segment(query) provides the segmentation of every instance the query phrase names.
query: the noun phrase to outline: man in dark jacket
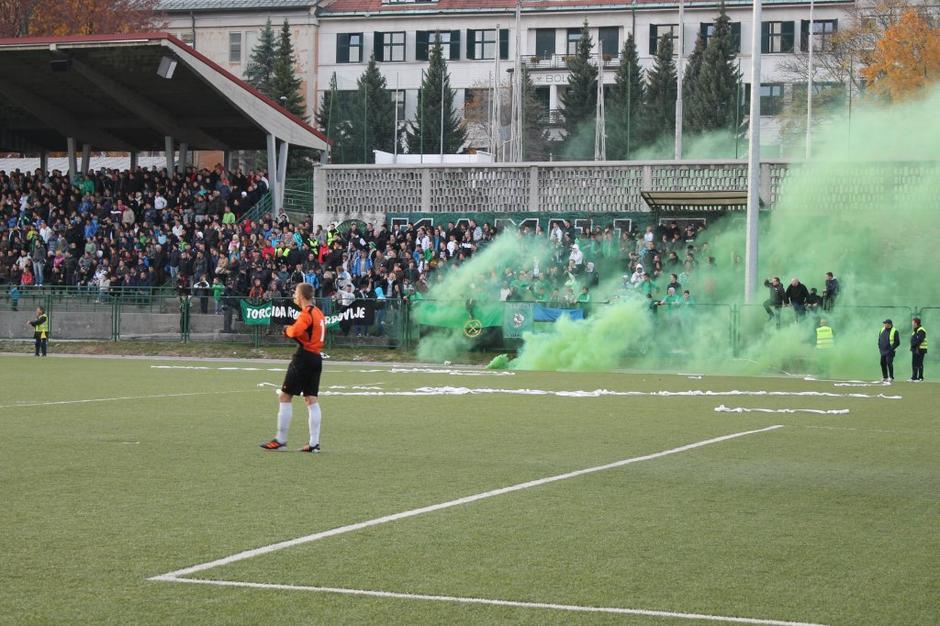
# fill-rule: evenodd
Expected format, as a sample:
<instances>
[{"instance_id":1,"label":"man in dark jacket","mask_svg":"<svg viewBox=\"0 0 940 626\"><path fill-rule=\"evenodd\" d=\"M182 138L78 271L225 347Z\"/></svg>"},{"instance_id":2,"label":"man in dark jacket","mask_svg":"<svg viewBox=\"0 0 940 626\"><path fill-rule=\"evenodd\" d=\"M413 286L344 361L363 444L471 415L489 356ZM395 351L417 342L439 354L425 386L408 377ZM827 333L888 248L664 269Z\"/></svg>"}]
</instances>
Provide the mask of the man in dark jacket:
<instances>
[{"instance_id":1,"label":"man in dark jacket","mask_svg":"<svg viewBox=\"0 0 940 626\"><path fill-rule=\"evenodd\" d=\"M778 276L764 281L764 286L770 289L770 296L768 300L764 301L763 306L770 320L777 319L779 325L779 312L785 301L786 293Z\"/></svg>"},{"instance_id":2,"label":"man in dark jacket","mask_svg":"<svg viewBox=\"0 0 940 626\"><path fill-rule=\"evenodd\" d=\"M893 327L893 323L891 319L886 319L883 323L883 328L878 337L878 346L881 358L880 363L883 376L882 383L889 384L894 380L893 363L896 350L900 344L898 331Z\"/></svg>"},{"instance_id":3,"label":"man in dark jacket","mask_svg":"<svg viewBox=\"0 0 940 626\"><path fill-rule=\"evenodd\" d=\"M839 293L840 287L838 279L835 278L832 272L826 272L825 289L823 296L823 308L827 311L832 310Z\"/></svg>"},{"instance_id":4,"label":"man in dark jacket","mask_svg":"<svg viewBox=\"0 0 940 626\"><path fill-rule=\"evenodd\" d=\"M915 316L912 321L913 329L910 342L910 347L912 354L912 382L923 381L924 361L928 346L926 331L921 324L921 319Z\"/></svg>"},{"instance_id":5,"label":"man in dark jacket","mask_svg":"<svg viewBox=\"0 0 940 626\"><path fill-rule=\"evenodd\" d=\"M809 297L809 292L805 285L800 282L798 278L793 278L785 293L786 298L786 302L792 306L797 320L802 319L805 314L806 301Z\"/></svg>"}]
</instances>

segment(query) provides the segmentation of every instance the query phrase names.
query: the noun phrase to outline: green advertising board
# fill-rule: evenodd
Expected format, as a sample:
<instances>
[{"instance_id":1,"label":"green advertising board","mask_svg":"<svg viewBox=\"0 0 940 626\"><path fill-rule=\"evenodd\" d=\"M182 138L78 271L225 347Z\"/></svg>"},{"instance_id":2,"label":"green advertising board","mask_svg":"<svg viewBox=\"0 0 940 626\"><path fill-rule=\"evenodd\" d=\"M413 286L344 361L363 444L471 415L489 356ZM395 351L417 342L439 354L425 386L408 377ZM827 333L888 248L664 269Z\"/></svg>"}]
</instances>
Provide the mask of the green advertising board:
<instances>
[{"instance_id":1,"label":"green advertising board","mask_svg":"<svg viewBox=\"0 0 940 626\"><path fill-rule=\"evenodd\" d=\"M504 308L503 327L503 338L522 338L523 333L531 330L533 326L534 316L534 304L525 302L507 302Z\"/></svg>"}]
</instances>

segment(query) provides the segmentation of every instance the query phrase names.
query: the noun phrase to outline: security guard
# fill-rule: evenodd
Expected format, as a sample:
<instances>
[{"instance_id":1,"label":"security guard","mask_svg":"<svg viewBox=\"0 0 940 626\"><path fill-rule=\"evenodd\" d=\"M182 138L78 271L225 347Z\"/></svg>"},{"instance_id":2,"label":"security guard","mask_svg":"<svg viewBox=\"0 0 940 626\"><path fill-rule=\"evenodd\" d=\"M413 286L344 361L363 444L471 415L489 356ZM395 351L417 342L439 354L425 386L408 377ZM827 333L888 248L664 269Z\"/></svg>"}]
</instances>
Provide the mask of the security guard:
<instances>
[{"instance_id":1,"label":"security guard","mask_svg":"<svg viewBox=\"0 0 940 626\"><path fill-rule=\"evenodd\" d=\"M816 330L816 348L819 350L828 350L833 348L833 330L827 323L826 319L819 319L819 325Z\"/></svg>"},{"instance_id":2,"label":"security guard","mask_svg":"<svg viewBox=\"0 0 940 626\"><path fill-rule=\"evenodd\" d=\"M881 357L880 363L883 376L883 383L889 384L894 380L893 363L896 350L899 346L900 342L897 329L893 327L893 323L891 319L886 319L883 323L883 328L878 337L878 346Z\"/></svg>"},{"instance_id":3,"label":"security guard","mask_svg":"<svg viewBox=\"0 0 940 626\"><path fill-rule=\"evenodd\" d=\"M923 381L924 361L928 346L927 333L925 329L921 324L921 319L918 317L913 317L912 324L913 328L910 343L912 355L912 376L910 380L915 382L919 381Z\"/></svg>"},{"instance_id":4,"label":"security guard","mask_svg":"<svg viewBox=\"0 0 940 626\"><path fill-rule=\"evenodd\" d=\"M45 313L44 308L40 306L36 309L37 319L27 323L34 328L35 352L35 356L40 356L45 357L47 354L47 347L49 328L48 318Z\"/></svg>"}]
</instances>

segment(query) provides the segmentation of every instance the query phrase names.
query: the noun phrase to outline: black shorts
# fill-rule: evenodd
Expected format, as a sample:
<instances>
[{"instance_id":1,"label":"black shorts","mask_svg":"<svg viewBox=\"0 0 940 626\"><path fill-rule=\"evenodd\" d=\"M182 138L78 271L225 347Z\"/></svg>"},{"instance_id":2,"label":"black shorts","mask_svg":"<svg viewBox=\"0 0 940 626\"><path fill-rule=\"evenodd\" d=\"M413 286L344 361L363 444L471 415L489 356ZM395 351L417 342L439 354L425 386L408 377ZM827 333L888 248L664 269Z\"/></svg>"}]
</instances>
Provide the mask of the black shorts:
<instances>
[{"instance_id":1,"label":"black shorts","mask_svg":"<svg viewBox=\"0 0 940 626\"><path fill-rule=\"evenodd\" d=\"M320 379L322 368L322 358L320 354L302 350L298 350L293 356L287 371L281 391L292 396L302 395L306 397L313 397L318 396Z\"/></svg>"}]
</instances>

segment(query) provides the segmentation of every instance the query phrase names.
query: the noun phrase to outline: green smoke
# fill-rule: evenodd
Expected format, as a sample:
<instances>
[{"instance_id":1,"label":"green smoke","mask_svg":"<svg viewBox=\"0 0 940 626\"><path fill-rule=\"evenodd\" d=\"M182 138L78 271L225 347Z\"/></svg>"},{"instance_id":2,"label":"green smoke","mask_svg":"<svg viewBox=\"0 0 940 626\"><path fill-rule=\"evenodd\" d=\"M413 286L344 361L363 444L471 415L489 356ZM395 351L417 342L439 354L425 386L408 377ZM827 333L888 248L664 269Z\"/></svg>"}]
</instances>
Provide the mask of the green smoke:
<instances>
[{"instance_id":1,"label":"green smoke","mask_svg":"<svg viewBox=\"0 0 940 626\"><path fill-rule=\"evenodd\" d=\"M926 329L940 328L940 282L938 274L940 231L940 180L936 146L940 145L940 92L936 91L919 100L899 105L856 107L853 114L816 129L813 139L814 153L811 163L792 163L774 209L760 217L759 277L779 276L786 287L793 277L823 293L825 272L832 271L841 282L841 294L833 310L796 320L793 309L783 309L779 324L770 320L760 305L743 304L744 212L730 215L713 225L695 243L696 267L681 278L683 289L689 289L697 305L676 313L666 307L651 308L647 299L627 295L621 287L626 267L597 263L606 271L600 287L592 289L591 311L586 321L563 320L527 335L512 368L561 370L602 370L625 365L657 370L752 374L781 372L880 379L876 342L883 318L892 318L903 339L896 364L899 378L907 375L910 317L926 306L922 313ZM470 297L495 300L505 268L531 270L537 258L545 271L551 252L546 236L538 240L507 233L459 269L447 271L431 291L431 298L461 302ZM452 334L454 340L422 340L422 351L428 358L451 359L466 348L465 336ZM822 355L815 349L815 325L818 316L825 317L835 334L835 348ZM687 155L712 145L723 152L733 148L734 136L704 138L687 146ZM758 303L767 298L768 291L760 286ZM659 282L662 290L671 270Z\"/></svg>"}]
</instances>

